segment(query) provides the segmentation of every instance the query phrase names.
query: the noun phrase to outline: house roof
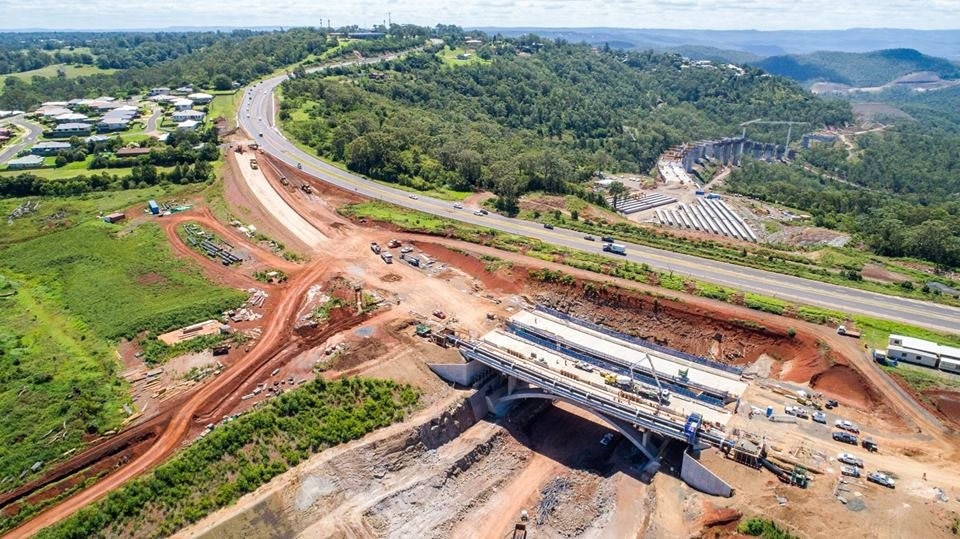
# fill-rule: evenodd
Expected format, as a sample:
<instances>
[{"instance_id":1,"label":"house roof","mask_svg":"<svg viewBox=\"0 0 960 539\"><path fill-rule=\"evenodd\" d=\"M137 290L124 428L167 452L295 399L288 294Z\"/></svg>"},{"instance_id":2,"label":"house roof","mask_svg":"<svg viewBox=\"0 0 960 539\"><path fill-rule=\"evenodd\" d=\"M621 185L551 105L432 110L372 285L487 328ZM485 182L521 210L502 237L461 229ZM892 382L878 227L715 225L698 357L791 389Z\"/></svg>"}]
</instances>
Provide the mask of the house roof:
<instances>
[{"instance_id":1,"label":"house roof","mask_svg":"<svg viewBox=\"0 0 960 539\"><path fill-rule=\"evenodd\" d=\"M44 142L40 142L33 146L33 148L38 149L61 149L70 148L72 145L66 142L50 141L46 141Z\"/></svg>"},{"instance_id":2,"label":"house roof","mask_svg":"<svg viewBox=\"0 0 960 539\"><path fill-rule=\"evenodd\" d=\"M180 122L177 126L178 128L189 129L195 128L199 123L198 121L194 120L186 120L182 122Z\"/></svg>"},{"instance_id":3,"label":"house roof","mask_svg":"<svg viewBox=\"0 0 960 539\"><path fill-rule=\"evenodd\" d=\"M173 117L196 118L202 118L204 115L204 113L199 111L193 110L186 110L182 111L178 111L173 113Z\"/></svg>"},{"instance_id":4,"label":"house roof","mask_svg":"<svg viewBox=\"0 0 960 539\"><path fill-rule=\"evenodd\" d=\"M43 161L43 157L36 155L29 155L14 159L7 162L7 165L42 165Z\"/></svg>"},{"instance_id":5,"label":"house roof","mask_svg":"<svg viewBox=\"0 0 960 539\"><path fill-rule=\"evenodd\" d=\"M137 147L133 148L123 148L119 149L115 152L118 157L134 156L145 155L151 152L151 148L140 148Z\"/></svg>"},{"instance_id":6,"label":"house roof","mask_svg":"<svg viewBox=\"0 0 960 539\"><path fill-rule=\"evenodd\" d=\"M88 123L82 123L68 122L56 126L55 131L62 130L88 130L92 128L92 125Z\"/></svg>"},{"instance_id":7,"label":"house roof","mask_svg":"<svg viewBox=\"0 0 960 539\"><path fill-rule=\"evenodd\" d=\"M203 99L213 99L214 96L210 94L199 92L195 92L197 93L192 93L187 96L190 99L196 100Z\"/></svg>"},{"instance_id":8,"label":"house roof","mask_svg":"<svg viewBox=\"0 0 960 539\"><path fill-rule=\"evenodd\" d=\"M892 343L895 340L899 340L902 348L923 352L936 355L940 353L940 345L934 342L906 336L891 334L888 342Z\"/></svg>"}]
</instances>

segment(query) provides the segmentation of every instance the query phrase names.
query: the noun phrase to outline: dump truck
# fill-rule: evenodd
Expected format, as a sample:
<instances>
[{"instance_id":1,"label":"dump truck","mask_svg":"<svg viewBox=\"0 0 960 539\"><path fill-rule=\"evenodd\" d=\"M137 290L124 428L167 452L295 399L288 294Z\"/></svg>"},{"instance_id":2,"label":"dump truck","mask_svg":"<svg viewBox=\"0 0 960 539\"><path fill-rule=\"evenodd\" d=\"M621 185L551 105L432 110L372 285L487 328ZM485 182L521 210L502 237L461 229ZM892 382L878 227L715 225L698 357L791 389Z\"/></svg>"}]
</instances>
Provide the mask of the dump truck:
<instances>
[{"instance_id":1,"label":"dump truck","mask_svg":"<svg viewBox=\"0 0 960 539\"><path fill-rule=\"evenodd\" d=\"M381 252L381 248L377 242L371 242L370 247L371 251L376 254L380 254Z\"/></svg>"},{"instance_id":2,"label":"dump truck","mask_svg":"<svg viewBox=\"0 0 960 539\"><path fill-rule=\"evenodd\" d=\"M626 255L626 250L625 246L621 244L611 243L604 243L602 250L608 252L621 255Z\"/></svg>"},{"instance_id":3,"label":"dump truck","mask_svg":"<svg viewBox=\"0 0 960 539\"><path fill-rule=\"evenodd\" d=\"M251 159L250 161L250 165L251 169L256 170L259 168L258 163L256 159Z\"/></svg>"},{"instance_id":4,"label":"dump truck","mask_svg":"<svg viewBox=\"0 0 960 539\"><path fill-rule=\"evenodd\" d=\"M850 330L843 325L839 325L837 329L837 334L843 336L859 339L861 337L862 333L858 331Z\"/></svg>"}]
</instances>

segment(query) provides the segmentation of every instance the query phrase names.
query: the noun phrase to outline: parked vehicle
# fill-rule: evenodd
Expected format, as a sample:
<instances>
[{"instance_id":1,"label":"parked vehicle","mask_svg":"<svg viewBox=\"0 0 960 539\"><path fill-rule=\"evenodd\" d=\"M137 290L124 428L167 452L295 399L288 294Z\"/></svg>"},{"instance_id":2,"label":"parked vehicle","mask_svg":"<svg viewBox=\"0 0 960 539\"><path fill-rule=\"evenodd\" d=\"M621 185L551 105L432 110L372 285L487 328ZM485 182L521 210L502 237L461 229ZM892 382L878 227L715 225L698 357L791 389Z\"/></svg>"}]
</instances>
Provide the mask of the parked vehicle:
<instances>
[{"instance_id":1,"label":"parked vehicle","mask_svg":"<svg viewBox=\"0 0 960 539\"><path fill-rule=\"evenodd\" d=\"M834 440L853 445L857 445L858 441L857 437L847 432L840 431L831 433Z\"/></svg>"},{"instance_id":2,"label":"parked vehicle","mask_svg":"<svg viewBox=\"0 0 960 539\"><path fill-rule=\"evenodd\" d=\"M861 476L859 468L852 466L841 466L840 470L842 475L851 477L855 478L859 478Z\"/></svg>"},{"instance_id":3,"label":"parked vehicle","mask_svg":"<svg viewBox=\"0 0 960 539\"><path fill-rule=\"evenodd\" d=\"M872 438L867 437L862 439L861 443L862 447L866 449L871 452L878 452L878 447Z\"/></svg>"},{"instance_id":4,"label":"parked vehicle","mask_svg":"<svg viewBox=\"0 0 960 539\"><path fill-rule=\"evenodd\" d=\"M895 488L895 480L886 474L878 471L868 474L867 479L868 481L893 489Z\"/></svg>"},{"instance_id":5,"label":"parked vehicle","mask_svg":"<svg viewBox=\"0 0 960 539\"><path fill-rule=\"evenodd\" d=\"M838 419L835 423L835 427L845 430L854 434L859 434L859 429L857 425L847 420L840 420Z\"/></svg>"},{"instance_id":6,"label":"parked vehicle","mask_svg":"<svg viewBox=\"0 0 960 539\"><path fill-rule=\"evenodd\" d=\"M393 255L391 253L384 251L380 255L383 260L386 264L392 264L393 259Z\"/></svg>"},{"instance_id":7,"label":"parked vehicle","mask_svg":"<svg viewBox=\"0 0 960 539\"><path fill-rule=\"evenodd\" d=\"M381 250L381 248L377 242L371 242L370 247L371 251L376 254L380 254Z\"/></svg>"},{"instance_id":8,"label":"parked vehicle","mask_svg":"<svg viewBox=\"0 0 960 539\"><path fill-rule=\"evenodd\" d=\"M387 246L390 248L395 248L400 247L401 244L400 244L399 240L393 239L392 239L388 242Z\"/></svg>"},{"instance_id":9,"label":"parked vehicle","mask_svg":"<svg viewBox=\"0 0 960 539\"><path fill-rule=\"evenodd\" d=\"M812 414L812 420L817 423L826 424L827 420L826 416L823 412L817 411Z\"/></svg>"},{"instance_id":10,"label":"parked vehicle","mask_svg":"<svg viewBox=\"0 0 960 539\"><path fill-rule=\"evenodd\" d=\"M851 454L847 453L840 453L837 458L839 462L853 466L859 467L863 467L863 460Z\"/></svg>"},{"instance_id":11,"label":"parked vehicle","mask_svg":"<svg viewBox=\"0 0 960 539\"><path fill-rule=\"evenodd\" d=\"M837 401L833 399L828 399L830 400L827 400L825 405L828 409L832 409L838 407L839 405L838 401Z\"/></svg>"},{"instance_id":12,"label":"parked vehicle","mask_svg":"<svg viewBox=\"0 0 960 539\"><path fill-rule=\"evenodd\" d=\"M399 250L403 254L409 253L413 251L413 248L409 246L405 246Z\"/></svg>"},{"instance_id":13,"label":"parked vehicle","mask_svg":"<svg viewBox=\"0 0 960 539\"><path fill-rule=\"evenodd\" d=\"M581 370L583 370L587 372L593 372L594 370L594 366L589 363L582 361L575 363L575 367Z\"/></svg>"},{"instance_id":14,"label":"parked vehicle","mask_svg":"<svg viewBox=\"0 0 960 539\"><path fill-rule=\"evenodd\" d=\"M844 325L840 325L837 329L837 333L842 336L846 336L859 339L862 335L861 332L851 330L847 329Z\"/></svg>"},{"instance_id":15,"label":"parked vehicle","mask_svg":"<svg viewBox=\"0 0 960 539\"><path fill-rule=\"evenodd\" d=\"M436 309L438 310L434 310L432 314L437 318L442 320L446 318L447 316L442 310Z\"/></svg>"}]
</instances>

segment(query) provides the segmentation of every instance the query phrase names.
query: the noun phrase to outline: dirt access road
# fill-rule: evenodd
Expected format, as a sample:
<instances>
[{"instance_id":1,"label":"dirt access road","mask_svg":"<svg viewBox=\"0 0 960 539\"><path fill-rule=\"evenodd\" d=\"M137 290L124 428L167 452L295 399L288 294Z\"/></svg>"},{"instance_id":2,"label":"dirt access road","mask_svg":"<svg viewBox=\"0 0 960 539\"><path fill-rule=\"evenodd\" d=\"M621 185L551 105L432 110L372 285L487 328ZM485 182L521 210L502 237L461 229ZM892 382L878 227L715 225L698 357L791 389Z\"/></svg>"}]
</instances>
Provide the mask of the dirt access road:
<instances>
[{"instance_id":1,"label":"dirt access road","mask_svg":"<svg viewBox=\"0 0 960 539\"><path fill-rule=\"evenodd\" d=\"M23 538L32 536L43 528L61 521L87 505L96 501L134 477L162 462L179 447L191 427L198 412L227 388L242 382L241 377L247 374L246 368L267 360L282 343L282 338L288 334L301 299L312 284L321 278L328 268L323 260L308 266L301 274L291 281L287 293L281 298L276 310L274 323L269 323L254 348L232 368L203 386L176 410L169 423L147 451L104 479L28 521L8 534L9 538Z\"/></svg>"}]
</instances>

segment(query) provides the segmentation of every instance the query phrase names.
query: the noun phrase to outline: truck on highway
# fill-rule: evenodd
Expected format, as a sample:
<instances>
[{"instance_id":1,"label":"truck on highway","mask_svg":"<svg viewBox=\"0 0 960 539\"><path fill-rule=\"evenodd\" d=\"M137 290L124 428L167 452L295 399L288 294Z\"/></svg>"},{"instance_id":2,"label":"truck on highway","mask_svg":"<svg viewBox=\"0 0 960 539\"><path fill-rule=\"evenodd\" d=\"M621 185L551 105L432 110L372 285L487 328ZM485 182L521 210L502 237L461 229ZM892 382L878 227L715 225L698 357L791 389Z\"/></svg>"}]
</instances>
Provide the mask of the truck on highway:
<instances>
[{"instance_id":1,"label":"truck on highway","mask_svg":"<svg viewBox=\"0 0 960 539\"><path fill-rule=\"evenodd\" d=\"M624 255L626 254L626 250L625 246L621 244L611 243L604 243L602 249L603 251L610 252L615 254Z\"/></svg>"},{"instance_id":2,"label":"truck on highway","mask_svg":"<svg viewBox=\"0 0 960 539\"><path fill-rule=\"evenodd\" d=\"M837 329L837 334L843 336L859 339L862 335L861 332L850 330L843 325L839 325Z\"/></svg>"}]
</instances>

